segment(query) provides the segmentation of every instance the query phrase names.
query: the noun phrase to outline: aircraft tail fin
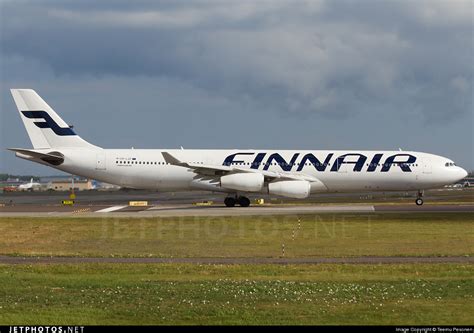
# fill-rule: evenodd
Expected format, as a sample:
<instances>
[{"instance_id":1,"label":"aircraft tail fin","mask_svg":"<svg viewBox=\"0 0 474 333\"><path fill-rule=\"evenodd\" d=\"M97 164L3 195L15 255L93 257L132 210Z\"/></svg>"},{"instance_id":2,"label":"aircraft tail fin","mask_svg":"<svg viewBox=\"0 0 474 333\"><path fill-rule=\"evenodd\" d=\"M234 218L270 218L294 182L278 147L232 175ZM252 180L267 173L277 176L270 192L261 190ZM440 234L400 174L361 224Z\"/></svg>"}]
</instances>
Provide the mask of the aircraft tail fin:
<instances>
[{"instance_id":1,"label":"aircraft tail fin","mask_svg":"<svg viewBox=\"0 0 474 333\"><path fill-rule=\"evenodd\" d=\"M57 113L33 90L29 89L11 89L12 95L32 144L35 149L49 148L70 147L98 148L79 137L67 123L63 121Z\"/></svg>"}]
</instances>

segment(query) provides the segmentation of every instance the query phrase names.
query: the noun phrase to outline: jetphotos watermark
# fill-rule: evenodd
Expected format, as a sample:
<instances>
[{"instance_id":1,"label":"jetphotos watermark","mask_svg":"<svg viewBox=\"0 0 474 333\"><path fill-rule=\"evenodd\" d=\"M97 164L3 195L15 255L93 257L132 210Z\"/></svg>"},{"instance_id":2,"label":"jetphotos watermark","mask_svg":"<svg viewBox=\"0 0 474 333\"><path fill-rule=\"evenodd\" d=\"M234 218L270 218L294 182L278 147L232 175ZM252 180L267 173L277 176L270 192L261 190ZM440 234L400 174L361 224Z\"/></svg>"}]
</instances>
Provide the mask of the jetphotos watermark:
<instances>
[{"instance_id":1,"label":"jetphotos watermark","mask_svg":"<svg viewBox=\"0 0 474 333\"><path fill-rule=\"evenodd\" d=\"M144 240L149 242L176 239L188 241L202 239L208 240L239 239L255 239L271 241L277 239L303 239L316 242L329 239L349 239L362 236L367 239L371 239L373 235L373 224L374 216L367 214L325 214L316 216L280 215L238 217L228 216L217 216L201 217L197 216L175 217L154 217L127 219L116 217L108 217L102 216L100 223L95 225L97 232L97 241L108 242L119 240ZM356 230L358 232L357 236L353 235Z\"/></svg>"},{"instance_id":2,"label":"jetphotos watermark","mask_svg":"<svg viewBox=\"0 0 474 333\"><path fill-rule=\"evenodd\" d=\"M11 333L83 333L84 329L84 326L10 326L8 332ZM4 332L2 329L2 333Z\"/></svg>"}]
</instances>

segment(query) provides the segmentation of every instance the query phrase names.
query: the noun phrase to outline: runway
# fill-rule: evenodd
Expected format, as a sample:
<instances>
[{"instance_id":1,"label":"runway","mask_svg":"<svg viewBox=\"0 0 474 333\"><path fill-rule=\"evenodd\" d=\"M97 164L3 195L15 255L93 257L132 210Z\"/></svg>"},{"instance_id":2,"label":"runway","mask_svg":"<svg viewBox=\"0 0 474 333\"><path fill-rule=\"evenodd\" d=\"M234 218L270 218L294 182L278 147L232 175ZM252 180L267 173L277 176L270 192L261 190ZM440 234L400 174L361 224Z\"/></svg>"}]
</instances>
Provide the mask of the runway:
<instances>
[{"instance_id":1,"label":"runway","mask_svg":"<svg viewBox=\"0 0 474 333\"><path fill-rule=\"evenodd\" d=\"M474 205L429 205L417 206L413 204L381 205L347 205L342 204L336 205L268 205L245 207L226 207L222 205L208 206L198 206L186 204L162 205L157 205L142 207L136 207L124 205L111 206L105 205L79 205L70 207L57 205L26 205L0 206L0 217L30 216L41 217L50 217L54 216L63 217L71 216L98 217L168 217L191 216L232 216L239 215L243 216L262 215L283 215L329 213L384 213L397 212L401 213L444 212L462 212L474 213Z\"/></svg>"},{"instance_id":2,"label":"runway","mask_svg":"<svg viewBox=\"0 0 474 333\"><path fill-rule=\"evenodd\" d=\"M404 212L408 213L427 212L453 212L474 213L474 190L435 190L427 192L424 206L416 206L412 197L406 197L406 193L386 194L374 193L362 194L322 194L303 200L284 200L269 196L261 196L266 201L264 205L252 204L257 197L251 197L252 205L249 207L225 207L223 203L223 195L209 192L184 192L179 194L144 191L118 191L112 192L90 191L78 192L73 206L62 206L61 201L69 198L67 192L24 192L4 193L0 195L0 217L13 216L42 216L49 217L53 216L64 217L70 216L101 217L172 217L187 216L284 215L328 213L377 213ZM129 206L129 201L147 201L149 205L142 207ZM196 204L205 202L207 205Z\"/></svg>"},{"instance_id":3,"label":"runway","mask_svg":"<svg viewBox=\"0 0 474 333\"><path fill-rule=\"evenodd\" d=\"M146 258L136 257L134 258L128 257L26 257L0 256L0 264L85 264L90 263L111 264L207 264L212 265L263 264L277 264L284 265L307 264L407 264L419 264L424 263L428 264L459 263L470 264L474 263L474 258L470 257L358 257L336 258L231 258Z\"/></svg>"}]
</instances>

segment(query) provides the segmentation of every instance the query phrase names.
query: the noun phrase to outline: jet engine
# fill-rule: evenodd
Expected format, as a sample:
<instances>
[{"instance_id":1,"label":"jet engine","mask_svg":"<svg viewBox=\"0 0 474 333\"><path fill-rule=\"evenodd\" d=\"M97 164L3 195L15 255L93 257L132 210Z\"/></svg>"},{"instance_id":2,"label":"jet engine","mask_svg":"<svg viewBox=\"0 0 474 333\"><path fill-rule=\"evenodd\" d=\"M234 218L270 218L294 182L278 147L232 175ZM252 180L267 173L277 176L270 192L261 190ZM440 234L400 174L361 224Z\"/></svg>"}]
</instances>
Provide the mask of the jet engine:
<instances>
[{"instance_id":1,"label":"jet engine","mask_svg":"<svg viewBox=\"0 0 474 333\"><path fill-rule=\"evenodd\" d=\"M301 199L309 197L311 186L308 181L301 180L289 180L287 181L278 181L272 182L268 184L268 188L269 194L273 195L277 195L287 197Z\"/></svg>"},{"instance_id":2,"label":"jet engine","mask_svg":"<svg viewBox=\"0 0 474 333\"><path fill-rule=\"evenodd\" d=\"M220 177L221 187L229 189L247 192L256 192L261 191L264 183L264 175L257 173L238 173L234 174L231 174Z\"/></svg>"}]
</instances>

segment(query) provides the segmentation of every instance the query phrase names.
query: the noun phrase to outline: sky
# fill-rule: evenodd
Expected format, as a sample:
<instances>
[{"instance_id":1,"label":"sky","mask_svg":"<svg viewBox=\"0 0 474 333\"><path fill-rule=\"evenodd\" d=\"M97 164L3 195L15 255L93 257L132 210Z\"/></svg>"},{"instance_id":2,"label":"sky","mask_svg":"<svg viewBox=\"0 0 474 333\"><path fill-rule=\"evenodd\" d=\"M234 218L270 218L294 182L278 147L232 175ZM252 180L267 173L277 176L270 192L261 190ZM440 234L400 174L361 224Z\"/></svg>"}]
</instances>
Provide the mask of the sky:
<instances>
[{"instance_id":1,"label":"sky","mask_svg":"<svg viewBox=\"0 0 474 333\"><path fill-rule=\"evenodd\" d=\"M10 94L9 88L30 88L35 90L86 140L105 148L199 148L318 149L409 150L428 152L448 157L469 170L474 170L474 130L473 87L474 55L473 2L460 0L398 1L393 0L233 1L184 1L0 0L0 173L50 175L58 171L17 158L6 147L32 147Z\"/></svg>"}]
</instances>

